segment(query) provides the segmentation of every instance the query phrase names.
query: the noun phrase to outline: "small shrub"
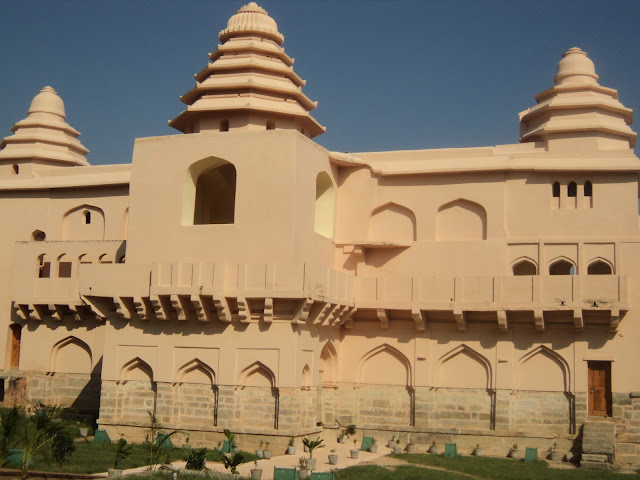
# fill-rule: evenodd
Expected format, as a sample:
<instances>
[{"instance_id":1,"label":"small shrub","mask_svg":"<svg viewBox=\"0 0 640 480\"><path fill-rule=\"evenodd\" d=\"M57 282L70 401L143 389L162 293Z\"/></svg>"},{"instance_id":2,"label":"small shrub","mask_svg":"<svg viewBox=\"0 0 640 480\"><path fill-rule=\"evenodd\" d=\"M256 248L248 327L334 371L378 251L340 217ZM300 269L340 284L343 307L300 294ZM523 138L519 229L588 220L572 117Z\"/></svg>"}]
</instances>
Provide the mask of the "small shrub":
<instances>
[{"instance_id":1,"label":"small shrub","mask_svg":"<svg viewBox=\"0 0 640 480\"><path fill-rule=\"evenodd\" d=\"M52 457L59 466L61 472L65 463L76 449L73 437L70 431L66 430L55 436L52 442Z\"/></svg>"},{"instance_id":2,"label":"small shrub","mask_svg":"<svg viewBox=\"0 0 640 480\"><path fill-rule=\"evenodd\" d=\"M194 449L190 451L185 468L189 470L193 470L200 471L206 470L206 458L207 448L202 448L200 449Z\"/></svg>"}]
</instances>

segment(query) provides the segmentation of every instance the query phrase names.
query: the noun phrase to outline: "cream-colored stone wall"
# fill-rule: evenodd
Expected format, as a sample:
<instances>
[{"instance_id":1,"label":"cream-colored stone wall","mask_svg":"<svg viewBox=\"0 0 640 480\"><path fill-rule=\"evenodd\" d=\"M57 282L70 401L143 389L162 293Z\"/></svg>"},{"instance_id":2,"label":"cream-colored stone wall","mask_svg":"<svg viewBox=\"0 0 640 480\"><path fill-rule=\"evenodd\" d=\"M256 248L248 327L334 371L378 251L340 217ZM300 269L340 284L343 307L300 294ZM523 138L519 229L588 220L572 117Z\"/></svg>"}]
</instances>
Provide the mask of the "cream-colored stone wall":
<instances>
[{"instance_id":1,"label":"cream-colored stone wall","mask_svg":"<svg viewBox=\"0 0 640 480\"><path fill-rule=\"evenodd\" d=\"M633 152L637 135L630 129L631 111L618 102L616 90L600 87L593 63L576 47L563 54L553 86L537 96L535 106L521 113L520 143L492 147L357 153L330 152L310 139L325 130L309 115L316 105L300 91L304 83L293 71L275 23L257 4L241 8L220 35L222 45L209 58L223 69L206 68L196 75L197 85L181 98L190 106L169 124L186 135L141 138L135 141L131 165L88 167L77 133L65 121L64 103L49 86L34 99L26 124L17 125L0 150L0 331L7 401L64 403L95 417L112 436L143 440L151 411L166 427L185 429L196 446L219 441L225 427L238 433L247 446L265 439L281 449L289 436L310 436L348 423L383 436L393 432L425 442L459 436L462 449L477 440L486 441L495 454L519 438L541 448L557 438L567 451L589 417L589 362L610 362L614 421L622 460L640 463L637 413L639 313L638 159Z\"/></svg>"}]
</instances>

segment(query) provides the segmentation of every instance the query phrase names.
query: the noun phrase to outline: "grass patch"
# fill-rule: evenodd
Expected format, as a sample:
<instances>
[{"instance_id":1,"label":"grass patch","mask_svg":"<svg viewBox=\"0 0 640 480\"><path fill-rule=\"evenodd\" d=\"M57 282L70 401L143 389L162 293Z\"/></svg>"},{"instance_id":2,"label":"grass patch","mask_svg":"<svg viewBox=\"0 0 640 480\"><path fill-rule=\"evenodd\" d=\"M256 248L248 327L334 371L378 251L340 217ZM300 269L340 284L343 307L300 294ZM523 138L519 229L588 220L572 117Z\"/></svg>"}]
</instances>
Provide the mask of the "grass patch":
<instances>
[{"instance_id":1,"label":"grass patch","mask_svg":"<svg viewBox=\"0 0 640 480\"><path fill-rule=\"evenodd\" d=\"M113 466L117 446L115 443L99 445L84 441L78 441L76 445L76 450L64 466L62 472L69 473L98 473L105 472ZM149 465L149 446L145 444L132 444L132 453L128 458L119 462L118 468L127 469ZM36 463L32 470L55 472L60 472L59 466L50 458L49 449L45 449L46 455L37 455L35 459ZM191 450L179 448L169 450L169 461L186 460ZM213 450L207 449L207 461L221 462L222 454ZM247 452L241 452L244 457L244 462L251 462L258 458L255 454Z\"/></svg>"},{"instance_id":2,"label":"grass patch","mask_svg":"<svg viewBox=\"0 0 640 480\"><path fill-rule=\"evenodd\" d=\"M414 464L436 467L448 470L446 471L464 473L478 478L498 480L502 479L541 480L551 478L555 480L615 479L636 480L640 479L640 474L621 474L610 472L602 472L577 469L566 470L550 468L546 462L542 461L529 463L521 460L517 460L483 457L459 456L454 459L445 458L439 455L417 454L399 454L391 456Z\"/></svg>"},{"instance_id":3,"label":"grass patch","mask_svg":"<svg viewBox=\"0 0 640 480\"><path fill-rule=\"evenodd\" d=\"M449 472L427 469L415 466L401 466L390 469L375 465L365 465L350 467L336 472L336 478L339 480L419 480L427 479L440 480L469 480L468 476L453 472Z\"/></svg>"},{"instance_id":4,"label":"grass patch","mask_svg":"<svg viewBox=\"0 0 640 480\"><path fill-rule=\"evenodd\" d=\"M243 477L236 475L221 473L208 472L199 474L195 473L181 472L179 476L180 480L207 480L211 479L220 480L241 480L248 477ZM147 472L133 475L129 475L125 478L130 479L153 480L171 480L172 476L172 472L165 472L155 471L153 472Z\"/></svg>"}]
</instances>

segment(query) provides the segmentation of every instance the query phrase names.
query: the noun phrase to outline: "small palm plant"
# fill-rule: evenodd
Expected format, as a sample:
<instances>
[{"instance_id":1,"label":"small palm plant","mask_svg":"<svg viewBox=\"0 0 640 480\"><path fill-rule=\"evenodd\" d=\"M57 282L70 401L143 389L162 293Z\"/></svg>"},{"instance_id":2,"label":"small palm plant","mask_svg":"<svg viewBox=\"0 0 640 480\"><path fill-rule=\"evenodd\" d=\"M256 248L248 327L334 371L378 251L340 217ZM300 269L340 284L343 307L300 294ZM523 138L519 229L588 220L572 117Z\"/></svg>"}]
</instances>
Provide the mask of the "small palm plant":
<instances>
[{"instance_id":1,"label":"small palm plant","mask_svg":"<svg viewBox=\"0 0 640 480\"><path fill-rule=\"evenodd\" d=\"M304 438L303 441L304 446L306 446L309 452L310 456L310 458L313 458L313 451L317 448L324 448L323 440L319 437L315 440L311 440L308 438Z\"/></svg>"}]
</instances>

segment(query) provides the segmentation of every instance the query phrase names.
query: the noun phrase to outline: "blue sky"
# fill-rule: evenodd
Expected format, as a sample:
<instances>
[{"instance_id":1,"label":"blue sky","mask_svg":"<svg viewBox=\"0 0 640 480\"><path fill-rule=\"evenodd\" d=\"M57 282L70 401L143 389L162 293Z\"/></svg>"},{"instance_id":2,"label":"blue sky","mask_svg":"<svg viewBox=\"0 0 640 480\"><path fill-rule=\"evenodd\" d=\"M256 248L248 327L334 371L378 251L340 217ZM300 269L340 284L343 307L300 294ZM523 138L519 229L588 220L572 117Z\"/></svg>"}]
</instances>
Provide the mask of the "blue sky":
<instances>
[{"instance_id":1,"label":"blue sky","mask_svg":"<svg viewBox=\"0 0 640 480\"><path fill-rule=\"evenodd\" d=\"M360 151L481 146L518 142L518 112L534 104L534 95L550 86L562 53L574 45L584 49L595 63L602 85L618 89L622 103L640 115L640 0L582 0L492 1L476 0L434 1L370 0L264 0L259 2L277 22L288 54L296 59L295 71L308 82L303 91L320 105L313 114L328 130L315 140L329 150ZM82 133L80 139L91 151L87 157L92 164L129 163L135 137L178 134L166 124L184 108L177 98L194 85L193 75L205 66L229 17L247 1L211 0L121 0L99 1L77 0L5 0L0 3L0 136L7 136L13 123L25 117L31 99L44 85L52 85L64 99L69 123Z\"/></svg>"}]
</instances>

